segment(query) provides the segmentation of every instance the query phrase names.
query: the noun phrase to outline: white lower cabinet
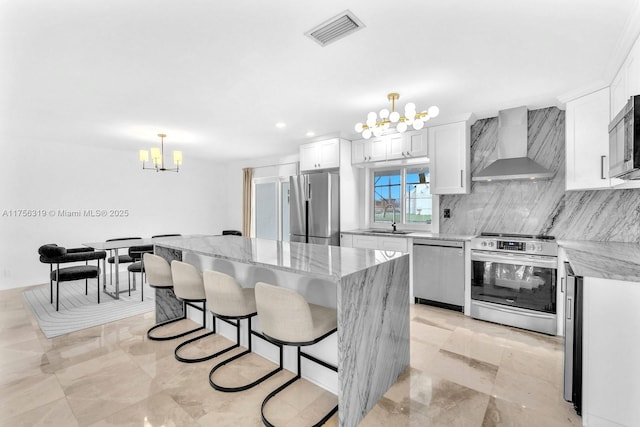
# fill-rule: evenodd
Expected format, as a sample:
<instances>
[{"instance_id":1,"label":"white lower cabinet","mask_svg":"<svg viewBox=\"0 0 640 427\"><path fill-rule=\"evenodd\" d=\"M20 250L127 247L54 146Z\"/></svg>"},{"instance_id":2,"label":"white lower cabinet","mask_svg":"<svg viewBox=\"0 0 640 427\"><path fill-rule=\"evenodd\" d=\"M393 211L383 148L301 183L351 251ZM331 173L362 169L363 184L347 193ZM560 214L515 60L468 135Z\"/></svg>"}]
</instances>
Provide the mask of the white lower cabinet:
<instances>
[{"instance_id":1,"label":"white lower cabinet","mask_svg":"<svg viewBox=\"0 0 640 427\"><path fill-rule=\"evenodd\" d=\"M352 234L354 235L342 233L341 236L341 245L345 247L349 247L369 249L374 249L386 251L403 252L409 252L409 247L408 238L404 237L395 237L379 236L367 234L366 235Z\"/></svg>"},{"instance_id":2,"label":"white lower cabinet","mask_svg":"<svg viewBox=\"0 0 640 427\"><path fill-rule=\"evenodd\" d=\"M640 341L639 337L640 321L640 311L638 307L640 300L640 283L624 281L585 277L583 287L584 291L583 312L583 424L589 426L640 426Z\"/></svg>"}]
</instances>

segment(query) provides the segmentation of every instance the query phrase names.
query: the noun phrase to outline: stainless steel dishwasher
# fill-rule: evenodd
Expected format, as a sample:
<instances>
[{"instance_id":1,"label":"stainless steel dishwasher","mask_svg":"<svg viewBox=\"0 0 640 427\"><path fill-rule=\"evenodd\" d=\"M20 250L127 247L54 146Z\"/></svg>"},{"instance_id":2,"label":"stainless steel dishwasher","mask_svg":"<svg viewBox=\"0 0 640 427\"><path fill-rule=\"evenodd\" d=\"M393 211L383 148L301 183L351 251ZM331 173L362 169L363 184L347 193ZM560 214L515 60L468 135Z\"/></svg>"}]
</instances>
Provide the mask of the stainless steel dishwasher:
<instances>
[{"instance_id":1,"label":"stainless steel dishwasher","mask_svg":"<svg viewBox=\"0 0 640 427\"><path fill-rule=\"evenodd\" d=\"M463 311L464 307L464 242L460 241L437 240L431 239L414 239L413 254L413 277L415 302L427 304L458 311Z\"/></svg>"}]
</instances>

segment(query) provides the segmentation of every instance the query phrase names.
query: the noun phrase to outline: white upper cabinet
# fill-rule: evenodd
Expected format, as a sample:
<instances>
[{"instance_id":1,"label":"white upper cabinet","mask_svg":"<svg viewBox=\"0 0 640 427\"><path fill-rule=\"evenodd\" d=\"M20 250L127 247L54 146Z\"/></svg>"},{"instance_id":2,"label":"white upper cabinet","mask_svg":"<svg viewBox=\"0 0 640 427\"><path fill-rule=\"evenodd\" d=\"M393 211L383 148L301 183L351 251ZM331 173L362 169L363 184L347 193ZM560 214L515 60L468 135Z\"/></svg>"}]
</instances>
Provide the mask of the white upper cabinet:
<instances>
[{"instance_id":1,"label":"white upper cabinet","mask_svg":"<svg viewBox=\"0 0 640 427\"><path fill-rule=\"evenodd\" d=\"M300 170L305 171L321 169L338 168L340 165L340 140L336 138L333 139L300 145Z\"/></svg>"},{"instance_id":2,"label":"white upper cabinet","mask_svg":"<svg viewBox=\"0 0 640 427\"><path fill-rule=\"evenodd\" d=\"M352 142L352 164L359 164L371 162L383 161L387 159L387 146L388 136L382 136L371 139L367 139L357 140Z\"/></svg>"},{"instance_id":3,"label":"white upper cabinet","mask_svg":"<svg viewBox=\"0 0 640 427\"><path fill-rule=\"evenodd\" d=\"M431 194L466 194L470 192L470 138L469 125L464 121L428 128L429 153L431 161L430 171L431 175Z\"/></svg>"},{"instance_id":4,"label":"white upper cabinet","mask_svg":"<svg viewBox=\"0 0 640 427\"><path fill-rule=\"evenodd\" d=\"M385 135L367 140L363 139L352 142L352 164L358 164L391 160L405 159L417 157L428 157L427 130L423 130Z\"/></svg>"},{"instance_id":5,"label":"white upper cabinet","mask_svg":"<svg viewBox=\"0 0 640 427\"><path fill-rule=\"evenodd\" d=\"M566 107L566 190L576 190L610 188L611 184L608 171L609 165L609 140L608 129L610 105L610 93L609 88L605 88L591 94L567 102Z\"/></svg>"},{"instance_id":6,"label":"white upper cabinet","mask_svg":"<svg viewBox=\"0 0 640 427\"><path fill-rule=\"evenodd\" d=\"M391 135L390 137L387 154L387 159L398 159L418 157L428 157L427 130L424 130L413 131Z\"/></svg>"},{"instance_id":7,"label":"white upper cabinet","mask_svg":"<svg viewBox=\"0 0 640 427\"><path fill-rule=\"evenodd\" d=\"M610 119L613 119L622 109L630 97L636 95L640 95L640 37L634 44L628 55L611 84L611 91L610 96L611 102Z\"/></svg>"}]
</instances>

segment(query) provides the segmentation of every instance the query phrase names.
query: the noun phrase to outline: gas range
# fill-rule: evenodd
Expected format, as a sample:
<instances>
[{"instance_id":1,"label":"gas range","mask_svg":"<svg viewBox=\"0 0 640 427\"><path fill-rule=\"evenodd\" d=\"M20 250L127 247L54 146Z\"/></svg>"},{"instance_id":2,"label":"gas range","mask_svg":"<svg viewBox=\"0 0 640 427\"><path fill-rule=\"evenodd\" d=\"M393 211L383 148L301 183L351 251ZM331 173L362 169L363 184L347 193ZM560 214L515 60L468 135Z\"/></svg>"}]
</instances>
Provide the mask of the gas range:
<instances>
[{"instance_id":1,"label":"gas range","mask_svg":"<svg viewBox=\"0 0 640 427\"><path fill-rule=\"evenodd\" d=\"M558 252L558 245L554 236L542 235L534 235L503 233L489 233L487 232L475 237L471 241L471 250L480 251L502 252L503 253L522 254L552 256L556 257Z\"/></svg>"}]
</instances>

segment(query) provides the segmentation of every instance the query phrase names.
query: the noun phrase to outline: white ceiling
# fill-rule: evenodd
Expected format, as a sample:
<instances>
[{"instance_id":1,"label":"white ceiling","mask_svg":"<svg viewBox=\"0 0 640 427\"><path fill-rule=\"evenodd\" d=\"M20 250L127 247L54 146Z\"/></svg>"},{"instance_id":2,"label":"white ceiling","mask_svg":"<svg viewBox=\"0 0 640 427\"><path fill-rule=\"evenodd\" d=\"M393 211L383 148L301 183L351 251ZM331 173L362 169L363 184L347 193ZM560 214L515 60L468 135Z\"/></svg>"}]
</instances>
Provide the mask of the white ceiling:
<instances>
[{"instance_id":1,"label":"white ceiling","mask_svg":"<svg viewBox=\"0 0 640 427\"><path fill-rule=\"evenodd\" d=\"M400 107L412 100L420 110L436 104L444 118L472 112L478 117L496 116L498 110L523 105L536 108L557 104L559 96L610 79L628 42L637 12L637 0L358 0L350 1L236 0L227 2L207 0L0 0L0 129L4 141L19 139L103 145L136 153L158 142L157 133L165 131L167 149L184 149L185 167L192 156L220 159L242 159L296 153L298 144L311 140L305 134L311 130L318 135L341 134L351 138L355 122L366 120L366 112L388 107L387 92L400 92ZM347 8L367 27L323 48L303 34ZM283 130L274 126L279 120L288 124Z\"/></svg>"}]
</instances>

